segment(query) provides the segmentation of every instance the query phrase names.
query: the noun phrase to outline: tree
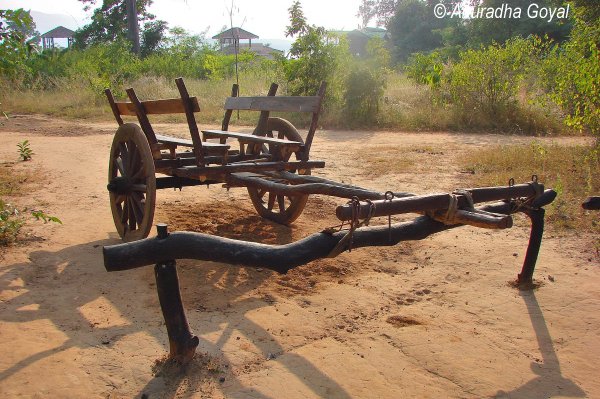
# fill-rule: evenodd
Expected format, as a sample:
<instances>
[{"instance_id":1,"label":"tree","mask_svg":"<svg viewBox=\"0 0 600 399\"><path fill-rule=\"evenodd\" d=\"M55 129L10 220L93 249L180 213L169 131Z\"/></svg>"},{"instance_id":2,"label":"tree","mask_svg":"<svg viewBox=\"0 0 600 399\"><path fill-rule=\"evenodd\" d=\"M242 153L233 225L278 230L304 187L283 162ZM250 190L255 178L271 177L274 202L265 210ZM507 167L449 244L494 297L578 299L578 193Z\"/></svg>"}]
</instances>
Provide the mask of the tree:
<instances>
[{"instance_id":1,"label":"tree","mask_svg":"<svg viewBox=\"0 0 600 399\"><path fill-rule=\"evenodd\" d=\"M476 47L482 45L489 45L495 42L501 44L512 38L517 37L526 38L531 35L542 37L547 37L557 42L561 42L567 39L573 24L569 20L565 21L559 19L555 19L549 23L547 19L537 18L530 18L527 14L528 7L532 4L532 0L482 0L476 3L476 8L499 8L503 6L507 9L521 9L521 14L520 18L473 18L470 22L468 27L469 33L469 43L471 47ZM541 8L551 6L552 0L539 0L534 3ZM554 7L558 5L552 5Z\"/></svg>"},{"instance_id":2,"label":"tree","mask_svg":"<svg viewBox=\"0 0 600 399\"><path fill-rule=\"evenodd\" d=\"M444 46L444 39L442 32L450 27L456 26L462 22L457 18L436 18L433 8L435 4L442 3L446 5L446 9L450 10L454 6L455 0L431 1L426 2L418 0L403 0L398 5L393 16L388 23L388 30L390 31L393 54L397 62L405 62L411 54L418 52L428 52Z\"/></svg>"},{"instance_id":3,"label":"tree","mask_svg":"<svg viewBox=\"0 0 600 399\"><path fill-rule=\"evenodd\" d=\"M371 20L375 17L377 26L387 26L390 20L393 17L400 0L362 0L359 9L357 16L361 18L363 27L366 27Z\"/></svg>"},{"instance_id":4,"label":"tree","mask_svg":"<svg viewBox=\"0 0 600 399\"><path fill-rule=\"evenodd\" d=\"M328 92L332 93L334 74L342 49L335 41L329 41L325 28L309 25L304 15L300 2L296 0L289 9L290 17L290 25L285 29L286 36L296 36L296 39L292 45L290 51L291 60L286 65L286 76L288 81L290 94L295 95L315 95L322 81L326 81L330 84Z\"/></svg>"},{"instance_id":5,"label":"tree","mask_svg":"<svg viewBox=\"0 0 600 399\"><path fill-rule=\"evenodd\" d=\"M27 69L25 62L31 50L32 43L27 40L32 36L39 35L35 29L35 25L29 11L21 9L14 10L8 9L0 10L0 74L12 78L16 78L22 75Z\"/></svg>"},{"instance_id":6,"label":"tree","mask_svg":"<svg viewBox=\"0 0 600 399\"><path fill-rule=\"evenodd\" d=\"M158 51L165 39L165 33L168 29L168 25L165 21L159 20L151 21L145 23L144 28L142 32L141 43L141 52L140 54L143 58L147 56Z\"/></svg>"},{"instance_id":7,"label":"tree","mask_svg":"<svg viewBox=\"0 0 600 399\"><path fill-rule=\"evenodd\" d=\"M126 39L128 26L126 0L102 0L102 5L93 11L91 23L76 31L75 36L75 45L79 48L85 48L91 45L103 43L113 42L119 39ZM167 25L165 21L155 20L155 16L146 10L153 2L153 0L136 0L137 13L139 22L144 24L144 31L141 32L145 54L154 49L158 48L158 45L163 38ZM78 0L85 5L84 10L88 11L96 4L97 0ZM145 33L148 28L149 32Z\"/></svg>"},{"instance_id":8,"label":"tree","mask_svg":"<svg viewBox=\"0 0 600 399\"><path fill-rule=\"evenodd\" d=\"M569 41L559 48L555 49L554 57L548 57L547 62L551 69L548 79L552 84L550 95L555 102L561 106L567 115L565 121L567 125L579 130L587 131L595 135L597 139L596 144L600 146L600 3L594 0L574 0L575 24Z\"/></svg>"}]
</instances>

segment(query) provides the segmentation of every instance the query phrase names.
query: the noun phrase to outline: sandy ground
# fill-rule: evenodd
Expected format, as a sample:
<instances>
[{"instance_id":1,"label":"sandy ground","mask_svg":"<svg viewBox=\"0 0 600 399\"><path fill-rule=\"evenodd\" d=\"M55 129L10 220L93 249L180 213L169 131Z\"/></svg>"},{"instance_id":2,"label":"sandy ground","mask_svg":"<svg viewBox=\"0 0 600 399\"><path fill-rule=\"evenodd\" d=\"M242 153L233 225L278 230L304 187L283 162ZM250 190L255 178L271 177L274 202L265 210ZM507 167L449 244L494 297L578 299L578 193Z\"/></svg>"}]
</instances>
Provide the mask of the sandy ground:
<instances>
[{"instance_id":1,"label":"sandy ground","mask_svg":"<svg viewBox=\"0 0 600 399\"><path fill-rule=\"evenodd\" d=\"M184 374L160 366L169 344L156 293L152 267L109 274L103 268L101 246L119 242L114 231L106 193L107 159L115 123L78 124L39 116L19 116L0 126L0 162L16 161L16 143L28 138L35 153L32 161L12 166L35 173L30 194L13 199L21 205L39 208L62 219L63 225L29 223L25 242L1 251L0 264L0 397L207 398L482 398L599 398L598 362L600 355L600 260L590 246L592 236L546 233L535 276L539 289L522 292L510 286L520 269L529 235L526 220L518 217L512 230L490 231L464 227L390 248L365 248L304 266L282 276L264 270L191 260L177 262L190 327L200 338L199 354ZM527 142L530 138L477 135L320 131L314 143L312 158L325 160L328 166L315 174L384 191L440 192L469 185L456 162L469 149L494 143ZM335 224L334 206L345 201L312 196L302 217L289 229L258 218L245 191L197 187L180 191L163 190L158 193L156 221L169 223L171 230L192 230L269 243L286 243ZM398 151L378 174L360 169L365 155ZM402 154L413 158L405 169ZM165 132L186 127L165 125Z\"/></svg>"}]
</instances>

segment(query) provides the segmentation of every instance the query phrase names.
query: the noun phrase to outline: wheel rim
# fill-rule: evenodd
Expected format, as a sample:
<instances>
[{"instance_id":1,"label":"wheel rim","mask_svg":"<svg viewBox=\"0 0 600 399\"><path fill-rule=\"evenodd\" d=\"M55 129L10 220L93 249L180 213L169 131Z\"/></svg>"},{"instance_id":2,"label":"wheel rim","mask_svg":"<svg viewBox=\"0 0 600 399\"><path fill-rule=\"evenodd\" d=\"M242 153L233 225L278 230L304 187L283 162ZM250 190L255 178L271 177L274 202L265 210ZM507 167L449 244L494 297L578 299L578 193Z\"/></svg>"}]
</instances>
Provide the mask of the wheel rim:
<instances>
[{"instance_id":1,"label":"wheel rim","mask_svg":"<svg viewBox=\"0 0 600 399\"><path fill-rule=\"evenodd\" d=\"M269 219L281 224L288 225L297 219L303 211L309 196L308 194L292 195L277 194L266 190L252 187L248 187L248 192L255 208L262 217ZM277 132L277 138L286 139L303 143L303 139L292 124L285 119L277 118L269 118L267 125L268 136L275 137L274 133ZM270 152L265 146L257 146L249 149L249 153L254 154ZM310 170L304 170L301 174L306 175L310 174ZM289 157L282 160L287 162ZM279 182L275 178L273 181Z\"/></svg>"},{"instance_id":2,"label":"wheel rim","mask_svg":"<svg viewBox=\"0 0 600 399\"><path fill-rule=\"evenodd\" d=\"M152 226L154 212L156 192L156 185L154 163L150 148L146 138L139 126L132 124L125 124L120 126L114 137L110 153L108 185L111 208L115 225L120 236L125 241L132 241L147 237Z\"/></svg>"}]
</instances>

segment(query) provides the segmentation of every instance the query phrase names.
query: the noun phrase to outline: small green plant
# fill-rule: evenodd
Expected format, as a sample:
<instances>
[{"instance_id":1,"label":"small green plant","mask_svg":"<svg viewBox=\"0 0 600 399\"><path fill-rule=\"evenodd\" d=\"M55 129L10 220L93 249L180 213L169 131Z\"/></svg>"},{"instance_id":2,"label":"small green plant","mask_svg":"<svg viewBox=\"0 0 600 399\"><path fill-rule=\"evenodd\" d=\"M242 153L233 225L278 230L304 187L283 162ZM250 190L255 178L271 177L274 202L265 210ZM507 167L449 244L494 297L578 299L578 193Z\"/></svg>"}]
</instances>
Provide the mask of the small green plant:
<instances>
[{"instance_id":1,"label":"small green plant","mask_svg":"<svg viewBox=\"0 0 600 399\"><path fill-rule=\"evenodd\" d=\"M31 148L30 149L30 144L28 140L24 140L23 142L17 144L19 155L21 160L23 161L27 161L31 159L33 154L34 154Z\"/></svg>"},{"instance_id":2,"label":"small green plant","mask_svg":"<svg viewBox=\"0 0 600 399\"><path fill-rule=\"evenodd\" d=\"M5 246L16 241L20 232L21 228L25 225L26 221L24 214L11 204L7 203L0 199L0 246ZM58 218L47 214L41 210L35 210L30 212L35 220L41 220L45 223L52 222L62 224L62 221Z\"/></svg>"},{"instance_id":3,"label":"small green plant","mask_svg":"<svg viewBox=\"0 0 600 399\"><path fill-rule=\"evenodd\" d=\"M0 111L5 118L5 119L9 119L7 114L3 111L4 110ZM0 103L0 107L2 104L3 103Z\"/></svg>"},{"instance_id":4,"label":"small green plant","mask_svg":"<svg viewBox=\"0 0 600 399\"><path fill-rule=\"evenodd\" d=\"M19 211L14 207L12 205L0 200L0 246L4 246L15 241L18 234L25 222Z\"/></svg>"},{"instance_id":5,"label":"small green plant","mask_svg":"<svg viewBox=\"0 0 600 399\"><path fill-rule=\"evenodd\" d=\"M47 215L44 211L40 210L33 210L35 211L31 211L31 215L37 220L43 220L44 223L53 222L60 224L62 224L62 221L58 218L54 216Z\"/></svg>"}]
</instances>

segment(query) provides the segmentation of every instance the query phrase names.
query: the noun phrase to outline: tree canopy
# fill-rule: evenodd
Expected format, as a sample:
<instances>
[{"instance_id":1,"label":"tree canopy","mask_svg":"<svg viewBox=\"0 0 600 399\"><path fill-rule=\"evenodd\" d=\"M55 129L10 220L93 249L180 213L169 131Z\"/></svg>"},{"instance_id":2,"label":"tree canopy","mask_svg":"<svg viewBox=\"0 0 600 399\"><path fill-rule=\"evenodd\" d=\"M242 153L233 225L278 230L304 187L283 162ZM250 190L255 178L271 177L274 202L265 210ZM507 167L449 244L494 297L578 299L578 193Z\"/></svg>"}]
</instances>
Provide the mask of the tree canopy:
<instances>
[{"instance_id":1,"label":"tree canopy","mask_svg":"<svg viewBox=\"0 0 600 399\"><path fill-rule=\"evenodd\" d=\"M79 48L84 48L91 45L116 41L126 39L128 28L126 0L102 0L101 6L93 10L91 23L76 31L75 36L75 45ZM167 29L167 22L160 20L156 20L154 15L147 11L148 7L153 3L153 0L135 0L138 18L138 23L143 24L143 28L140 33L142 38L141 49L141 55L147 55L158 48L162 40ZM86 11L95 6L98 0L78 0L83 4Z\"/></svg>"}]
</instances>

